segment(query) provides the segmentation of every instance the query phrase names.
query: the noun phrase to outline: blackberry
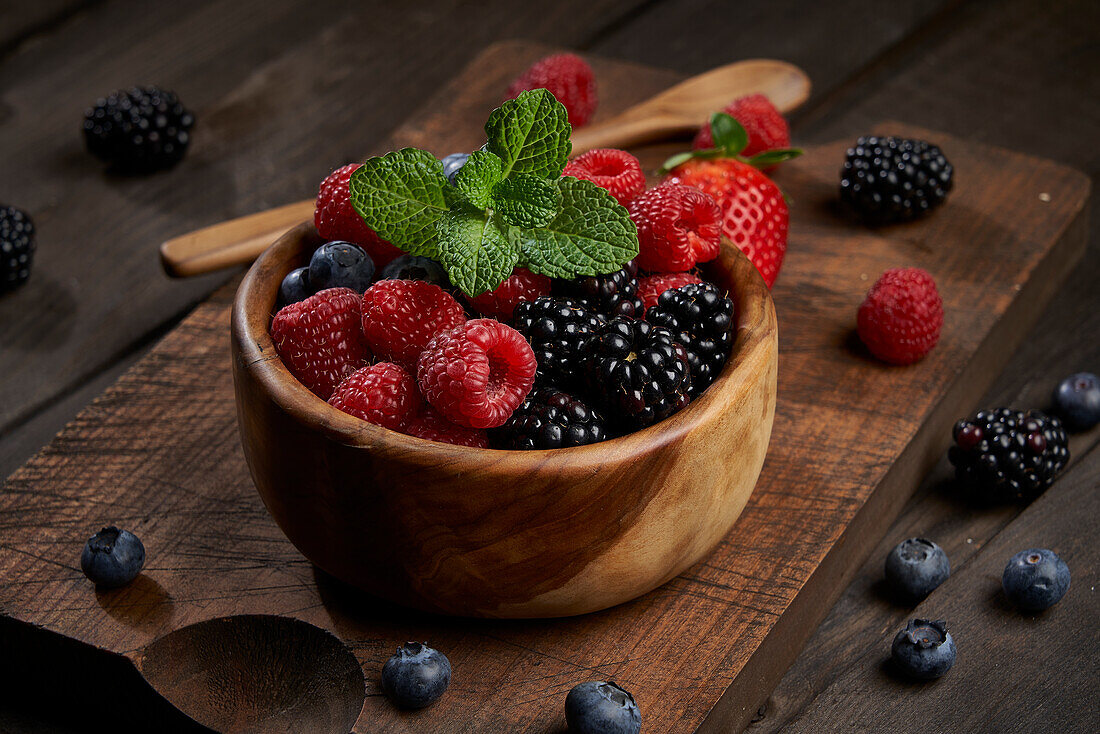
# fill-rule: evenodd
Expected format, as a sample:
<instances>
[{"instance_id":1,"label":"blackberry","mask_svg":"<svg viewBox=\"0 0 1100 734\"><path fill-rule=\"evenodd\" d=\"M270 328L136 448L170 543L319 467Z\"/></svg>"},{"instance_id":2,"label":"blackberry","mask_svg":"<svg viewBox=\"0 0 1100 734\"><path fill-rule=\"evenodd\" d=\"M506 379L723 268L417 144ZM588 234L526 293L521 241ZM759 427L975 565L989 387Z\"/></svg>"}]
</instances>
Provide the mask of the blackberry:
<instances>
[{"instance_id":1,"label":"blackberry","mask_svg":"<svg viewBox=\"0 0 1100 734\"><path fill-rule=\"evenodd\" d=\"M498 448L523 450L560 448L592 444L603 440L608 437L603 417L579 399L553 387L536 387L504 425L490 431L490 437Z\"/></svg>"},{"instance_id":2,"label":"blackberry","mask_svg":"<svg viewBox=\"0 0 1100 734\"><path fill-rule=\"evenodd\" d=\"M657 304L648 310L645 320L655 325L665 327L673 333L674 339L686 349L691 370L692 396L700 394L714 381L726 362L732 349L734 305L716 286L708 283L688 285L667 290L659 296Z\"/></svg>"},{"instance_id":3,"label":"blackberry","mask_svg":"<svg viewBox=\"0 0 1100 734\"><path fill-rule=\"evenodd\" d=\"M960 420L954 427L954 444L947 453L959 480L986 492L994 499L1030 499L1039 495L1050 486L1069 458L1066 433L1059 419L1035 410L1025 412L1000 408L980 411L968 420Z\"/></svg>"},{"instance_id":4,"label":"blackberry","mask_svg":"<svg viewBox=\"0 0 1100 734\"><path fill-rule=\"evenodd\" d=\"M117 92L97 101L94 106L86 111L83 126L85 141L89 151L121 172L138 173L168 168L181 161L190 141L190 131L194 124L194 117L181 103L175 93L151 86Z\"/></svg>"},{"instance_id":5,"label":"blackberry","mask_svg":"<svg viewBox=\"0 0 1100 734\"><path fill-rule=\"evenodd\" d=\"M865 136L858 139L854 147L848 150L841 175L840 199L849 205L866 220L872 223L882 223L907 221L923 214L942 204L952 187L953 168L938 147L923 141L890 137Z\"/></svg>"},{"instance_id":6,"label":"blackberry","mask_svg":"<svg viewBox=\"0 0 1100 734\"><path fill-rule=\"evenodd\" d=\"M541 296L533 300L520 302L514 310L514 327L523 334L533 348L537 363L537 379L540 384L553 383L564 387L579 386L584 344L601 326L605 319L572 299Z\"/></svg>"},{"instance_id":7,"label":"blackberry","mask_svg":"<svg viewBox=\"0 0 1100 734\"><path fill-rule=\"evenodd\" d=\"M686 350L674 340L672 333L666 329L641 320L618 317L604 324L586 345L585 375L589 392L608 417L628 430L640 429L664 419L689 404L691 391L691 372Z\"/></svg>"},{"instance_id":8,"label":"blackberry","mask_svg":"<svg viewBox=\"0 0 1100 734\"><path fill-rule=\"evenodd\" d=\"M626 316L641 319L645 311L643 303L638 294L638 267L635 261L629 261L621 270L605 275L581 277L571 280L554 280L552 286L552 295L572 298L592 310L609 317Z\"/></svg>"},{"instance_id":9,"label":"blackberry","mask_svg":"<svg viewBox=\"0 0 1100 734\"><path fill-rule=\"evenodd\" d=\"M12 290L21 285L28 280L35 247L35 230L33 222L25 212L12 206L0 206L0 293Z\"/></svg>"}]
</instances>

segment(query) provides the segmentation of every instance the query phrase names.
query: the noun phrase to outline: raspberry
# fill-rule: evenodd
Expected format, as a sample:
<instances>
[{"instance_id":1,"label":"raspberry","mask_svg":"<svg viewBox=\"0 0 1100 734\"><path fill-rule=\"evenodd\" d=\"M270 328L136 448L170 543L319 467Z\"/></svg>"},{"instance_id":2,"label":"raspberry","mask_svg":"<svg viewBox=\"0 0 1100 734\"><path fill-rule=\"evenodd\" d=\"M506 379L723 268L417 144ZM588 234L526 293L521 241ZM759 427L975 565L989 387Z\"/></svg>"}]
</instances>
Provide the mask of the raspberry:
<instances>
[{"instance_id":1,"label":"raspberry","mask_svg":"<svg viewBox=\"0 0 1100 734\"><path fill-rule=\"evenodd\" d=\"M437 333L456 327L466 320L465 312L455 298L434 284L411 280L382 280L369 287L362 298L362 329L368 344L379 358L395 362L411 372L415 371L418 357L425 346Z\"/></svg>"},{"instance_id":2,"label":"raspberry","mask_svg":"<svg viewBox=\"0 0 1100 734\"><path fill-rule=\"evenodd\" d=\"M316 229L321 236L329 240L342 240L351 242L364 248L379 269L403 253L368 227L353 207L350 200L349 181L352 175L362 164L354 163L335 170L321 183L316 203L314 220Z\"/></svg>"},{"instance_id":3,"label":"raspberry","mask_svg":"<svg viewBox=\"0 0 1100 734\"><path fill-rule=\"evenodd\" d=\"M408 435L429 440L476 448L489 448L487 433L483 430L470 428L458 425L449 421L429 405L425 405L422 411L409 422L405 430Z\"/></svg>"},{"instance_id":4,"label":"raspberry","mask_svg":"<svg viewBox=\"0 0 1100 734\"><path fill-rule=\"evenodd\" d=\"M644 270L664 272L688 271L698 263L714 259L719 253L721 226L721 210L712 197L693 187L671 183L650 189L633 200L628 208L632 219L637 226L640 248L636 263Z\"/></svg>"},{"instance_id":5,"label":"raspberry","mask_svg":"<svg viewBox=\"0 0 1100 734\"><path fill-rule=\"evenodd\" d=\"M397 431L402 431L409 422L423 407L423 402L414 379L401 367L389 362L382 362L358 369L342 381L327 401L339 410L367 421Z\"/></svg>"},{"instance_id":6,"label":"raspberry","mask_svg":"<svg viewBox=\"0 0 1100 734\"><path fill-rule=\"evenodd\" d=\"M678 288L685 285L703 283L704 281L693 273L687 272L680 273L657 273L646 276L639 279L638 296L642 299L646 311L656 304L661 294L670 289Z\"/></svg>"},{"instance_id":7,"label":"raspberry","mask_svg":"<svg viewBox=\"0 0 1100 734\"><path fill-rule=\"evenodd\" d=\"M349 288L335 288L322 291L306 299L283 307L272 320L270 332L277 351L282 360L299 381L321 398L327 400L342 380L371 359L371 352L361 330L360 307L361 297Z\"/></svg>"},{"instance_id":8,"label":"raspberry","mask_svg":"<svg viewBox=\"0 0 1100 734\"><path fill-rule=\"evenodd\" d=\"M536 369L536 360L531 347L518 331L493 319L474 319L453 329L437 334L425 348L418 363L418 383L428 402L450 421L472 428L490 428L502 425L523 401L533 385Z\"/></svg>"},{"instance_id":9,"label":"raspberry","mask_svg":"<svg viewBox=\"0 0 1100 734\"><path fill-rule=\"evenodd\" d=\"M511 83L505 96L510 99L527 90L546 88L566 107L570 124L574 127L584 126L595 111L598 101L595 77L591 67L577 55L566 53L548 56L538 61Z\"/></svg>"},{"instance_id":10,"label":"raspberry","mask_svg":"<svg viewBox=\"0 0 1100 734\"><path fill-rule=\"evenodd\" d=\"M533 273L523 268L516 268L512 275L504 281L494 290L468 299L469 303L479 314L504 320L511 320L517 304L550 294L551 282L547 276Z\"/></svg>"},{"instance_id":11,"label":"raspberry","mask_svg":"<svg viewBox=\"0 0 1100 734\"><path fill-rule=\"evenodd\" d=\"M562 175L588 180L609 191L619 203L625 205L645 191L646 180L638 159L626 151L608 148L590 150L567 163Z\"/></svg>"},{"instance_id":12,"label":"raspberry","mask_svg":"<svg viewBox=\"0 0 1100 734\"><path fill-rule=\"evenodd\" d=\"M762 94L752 94L735 100L723 110L741 124L748 134L748 144L739 154L748 157L769 150L790 147L789 127L786 121L766 96ZM708 149L714 147L709 121L701 127L692 142L692 149Z\"/></svg>"},{"instance_id":13,"label":"raspberry","mask_svg":"<svg viewBox=\"0 0 1100 734\"><path fill-rule=\"evenodd\" d=\"M859 308L857 321L859 336L873 354L880 359L891 364L904 365L918 362L935 346L939 338L944 318L942 301L931 274L919 268L889 269L874 284Z\"/></svg>"}]
</instances>

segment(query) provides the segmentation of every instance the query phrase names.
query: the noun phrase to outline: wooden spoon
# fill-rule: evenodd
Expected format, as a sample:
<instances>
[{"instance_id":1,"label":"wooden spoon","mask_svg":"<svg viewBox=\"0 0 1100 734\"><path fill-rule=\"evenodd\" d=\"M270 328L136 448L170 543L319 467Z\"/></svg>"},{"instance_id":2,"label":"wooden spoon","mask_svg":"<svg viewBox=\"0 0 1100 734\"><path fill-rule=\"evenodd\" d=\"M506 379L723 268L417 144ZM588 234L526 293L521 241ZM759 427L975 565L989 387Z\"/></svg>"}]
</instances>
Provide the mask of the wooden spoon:
<instances>
[{"instance_id":1,"label":"wooden spoon","mask_svg":"<svg viewBox=\"0 0 1100 734\"><path fill-rule=\"evenodd\" d=\"M624 147L689 135L708 119L711 113L721 109L735 98L752 93L764 93L784 114L795 109L808 98L811 84L807 75L795 65L775 60L755 59L735 62L687 79L610 119L575 131L572 136L572 151L574 155L599 147ZM162 264L168 274L175 277L188 277L250 262L290 228L313 216L314 200L310 199L220 223L168 240L160 246Z\"/></svg>"}]
</instances>

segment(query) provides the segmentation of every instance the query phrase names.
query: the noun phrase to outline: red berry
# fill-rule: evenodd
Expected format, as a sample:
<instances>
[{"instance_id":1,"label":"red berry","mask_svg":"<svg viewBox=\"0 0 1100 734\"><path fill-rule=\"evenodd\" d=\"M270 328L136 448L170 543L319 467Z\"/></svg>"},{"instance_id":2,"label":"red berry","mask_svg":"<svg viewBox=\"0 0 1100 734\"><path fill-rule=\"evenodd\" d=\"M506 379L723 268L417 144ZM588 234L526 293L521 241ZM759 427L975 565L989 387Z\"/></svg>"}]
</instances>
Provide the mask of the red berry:
<instances>
[{"instance_id":1,"label":"red berry","mask_svg":"<svg viewBox=\"0 0 1100 734\"><path fill-rule=\"evenodd\" d=\"M887 270L871 288L859 309L857 322L859 336L873 354L880 359L891 364L904 365L919 361L937 344L940 335L944 317L942 301L932 276L923 269L915 268Z\"/></svg>"},{"instance_id":2,"label":"red berry","mask_svg":"<svg viewBox=\"0 0 1100 734\"><path fill-rule=\"evenodd\" d=\"M609 191L619 203L625 205L645 191L646 181L638 159L626 151L608 148L591 150L570 161L566 166L562 175L588 180Z\"/></svg>"},{"instance_id":3,"label":"red berry","mask_svg":"<svg viewBox=\"0 0 1100 734\"><path fill-rule=\"evenodd\" d=\"M514 98L524 91L533 89L546 88L566 107L570 124L574 127L580 127L587 123L594 112L598 102L595 76L589 64L575 54L564 53L548 56L538 61L511 83L506 94L506 99Z\"/></svg>"},{"instance_id":4,"label":"red berry","mask_svg":"<svg viewBox=\"0 0 1100 734\"><path fill-rule=\"evenodd\" d=\"M502 425L523 401L533 385L536 368L536 362L532 348L518 331L493 319L475 319L453 329L437 334L423 351L419 361L417 375L421 391L429 403L450 421L472 428L490 428Z\"/></svg>"},{"instance_id":5,"label":"red berry","mask_svg":"<svg viewBox=\"0 0 1100 734\"><path fill-rule=\"evenodd\" d=\"M361 165L357 163L347 165L334 171L321 184L316 203L314 222L319 235L329 240L343 240L358 244L366 250L379 269L390 261L403 253L368 227L350 203L349 181L352 175Z\"/></svg>"},{"instance_id":6,"label":"red berry","mask_svg":"<svg viewBox=\"0 0 1100 734\"><path fill-rule=\"evenodd\" d=\"M739 153L747 157L769 150L790 147L789 129L786 121L767 97L762 94L752 94L735 100L723 110L739 122L745 129L748 134L748 145ZM704 149L714 147L709 121L699 129L692 143L692 149Z\"/></svg>"},{"instance_id":7,"label":"red berry","mask_svg":"<svg viewBox=\"0 0 1100 734\"><path fill-rule=\"evenodd\" d=\"M685 285L703 283L704 281L693 273L687 272L678 273L658 273L639 278L638 295L642 300L646 309L656 304L659 296L667 290L681 287Z\"/></svg>"},{"instance_id":8,"label":"red berry","mask_svg":"<svg viewBox=\"0 0 1100 734\"><path fill-rule=\"evenodd\" d=\"M480 314L504 320L511 320L515 308L520 302L533 300L539 296L550 295L551 280L546 276L534 273L522 268L516 268L512 275L500 284L495 290L467 299L471 306Z\"/></svg>"},{"instance_id":9,"label":"red berry","mask_svg":"<svg viewBox=\"0 0 1100 734\"><path fill-rule=\"evenodd\" d=\"M422 281L391 279L378 281L364 292L362 304L362 329L368 344L378 358L397 363L411 372L415 371L418 357L425 346L437 333L453 328L465 322L466 316L462 306L448 293L436 285Z\"/></svg>"},{"instance_id":10,"label":"red berry","mask_svg":"<svg viewBox=\"0 0 1100 734\"><path fill-rule=\"evenodd\" d=\"M299 381L322 399L328 399L337 385L346 377L371 359L371 353L362 333L360 313L361 296L349 288L335 288L322 291L306 299L283 307L272 320L270 332L277 351L283 362Z\"/></svg>"},{"instance_id":11,"label":"red berry","mask_svg":"<svg viewBox=\"0 0 1100 734\"><path fill-rule=\"evenodd\" d=\"M634 199L628 208L632 219L637 227L640 248L637 263L642 270L662 272L677 272L689 270L698 263L714 259L719 254L721 212L714 199L696 188L675 184L665 184L649 190Z\"/></svg>"},{"instance_id":12,"label":"red berry","mask_svg":"<svg viewBox=\"0 0 1100 734\"><path fill-rule=\"evenodd\" d=\"M450 422L430 406L426 405L423 411L411 420L405 430L408 435L424 439L477 448L489 448L487 433L483 430L470 428Z\"/></svg>"},{"instance_id":13,"label":"red berry","mask_svg":"<svg viewBox=\"0 0 1100 734\"><path fill-rule=\"evenodd\" d=\"M402 431L409 422L424 406L415 381L401 366L388 362L382 362L358 369L339 384L328 400L330 404L344 412L375 424L397 431Z\"/></svg>"}]
</instances>

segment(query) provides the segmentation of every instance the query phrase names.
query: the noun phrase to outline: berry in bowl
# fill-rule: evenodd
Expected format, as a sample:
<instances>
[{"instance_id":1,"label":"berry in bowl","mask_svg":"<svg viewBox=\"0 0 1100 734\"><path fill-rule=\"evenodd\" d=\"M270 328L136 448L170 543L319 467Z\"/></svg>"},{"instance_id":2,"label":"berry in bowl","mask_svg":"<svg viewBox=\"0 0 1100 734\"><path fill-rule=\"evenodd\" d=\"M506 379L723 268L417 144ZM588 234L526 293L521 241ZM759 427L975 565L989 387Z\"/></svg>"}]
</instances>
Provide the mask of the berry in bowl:
<instances>
[{"instance_id":1,"label":"berry in bowl","mask_svg":"<svg viewBox=\"0 0 1100 734\"><path fill-rule=\"evenodd\" d=\"M442 163L426 152L407 149L367 161L349 176L348 199L373 234L407 253L400 267L379 267L365 292L341 284L310 291L309 260L331 239L352 239L347 232L318 233L313 224L301 224L269 248L250 269L239 290L233 308L233 367L242 443L255 484L276 522L305 557L333 576L393 602L440 613L492 617L555 617L591 612L632 599L670 580L706 555L728 531L748 500L764 460L774 416L777 356L776 318L768 290L751 262L713 227L712 258L685 278L637 272L638 230L623 205L593 182L561 175L570 146L565 111L548 92L536 89L506 103L489 117L486 147L470 155L448 181ZM345 262L363 263L356 253L343 253ZM283 306L288 290L303 297ZM280 287L295 272L294 288Z\"/></svg>"}]
</instances>

